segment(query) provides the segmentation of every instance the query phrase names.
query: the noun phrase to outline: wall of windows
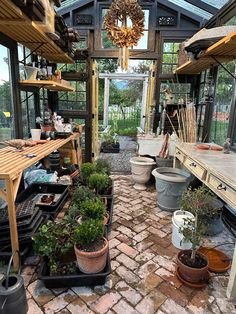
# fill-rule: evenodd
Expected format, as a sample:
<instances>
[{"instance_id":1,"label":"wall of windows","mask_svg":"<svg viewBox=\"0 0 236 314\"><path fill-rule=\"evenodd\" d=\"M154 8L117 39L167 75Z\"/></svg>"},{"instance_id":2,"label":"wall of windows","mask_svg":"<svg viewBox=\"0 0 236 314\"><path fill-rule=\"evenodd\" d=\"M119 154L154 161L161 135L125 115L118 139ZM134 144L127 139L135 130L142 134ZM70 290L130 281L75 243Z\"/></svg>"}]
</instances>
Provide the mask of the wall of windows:
<instances>
[{"instance_id":1,"label":"wall of windows","mask_svg":"<svg viewBox=\"0 0 236 314\"><path fill-rule=\"evenodd\" d=\"M172 42L164 42L163 45L163 49L162 68L162 73L165 74L172 74L177 67L178 65L178 52L180 47L180 43Z\"/></svg>"},{"instance_id":2,"label":"wall of windows","mask_svg":"<svg viewBox=\"0 0 236 314\"><path fill-rule=\"evenodd\" d=\"M0 75L0 140L10 139L14 137L14 128L13 124L14 118L13 106L12 97L11 72L10 65L10 52L8 48L0 44L0 70L1 68Z\"/></svg>"}]
</instances>

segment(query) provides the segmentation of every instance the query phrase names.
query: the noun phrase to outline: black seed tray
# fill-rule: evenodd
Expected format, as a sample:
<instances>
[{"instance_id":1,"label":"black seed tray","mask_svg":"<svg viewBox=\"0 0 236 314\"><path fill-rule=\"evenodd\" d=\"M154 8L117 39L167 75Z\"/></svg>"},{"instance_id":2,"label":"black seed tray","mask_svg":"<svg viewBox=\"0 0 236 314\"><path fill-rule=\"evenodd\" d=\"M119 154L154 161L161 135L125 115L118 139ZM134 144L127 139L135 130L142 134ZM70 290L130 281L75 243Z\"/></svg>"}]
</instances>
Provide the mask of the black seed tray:
<instances>
[{"instance_id":1,"label":"black seed tray","mask_svg":"<svg viewBox=\"0 0 236 314\"><path fill-rule=\"evenodd\" d=\"M19 236L22 235L32 232L34 230L42 216L42 211L37 212L39 213L36 212L36 215L32 221L31 219L31 223L24 226L22 225L19 227L17 224L18 234ZM10 237L10 229L1 230L3 229L1 227L0 232L0 237Z\"/></svg>"},{"instance_id":2,"label":"black seed tray","mask_svg":"<svg viewBox=\"0 0 236 314\"><path fill-rule=\"evenodd\" d=\"M79 271L79 269L78 269L76 274L72 275L54 276L49 276L49 268L47 264L46 260L42 260L38 278L42 280L44 283L45 287L50 289L59 288L77 287L82 286L92 286L101 285L105 284L106 278L111 272L110 258L108 253L108 255L107 262L105 268L102 272L95 274L85 274Z\"/></svg>"},{"instance_id":3,"label":"black seed tray","mask_svg":"<svg viewBox=\"0 0 236 314\"><path fill-rule=\"evenodd\" d=\"M35 208L35 205L33 201L32 202L33 196L31 196L26 200L22 201L21 203L16 205L16 220L18 221L26 219L31 217L34 212ZM0 226L7 225L9 224L8 211L6 206L5 208L1 209L0 212Z\"/></svg>"},{"instance_id":4,"label":"black seed tray","mask_svg":"<svg viewBox=\"0 0 236 314\"><path fill-rule=\"evenodd\" d=\"M21 235L19 233L19 242L23 244L24 243L31 241L32 236L35 234L41 225L42 223L45 219L44 217L41 217L37 222L35 226L34 225L34 229L30 232L25 233ZM10 236L8 237L0 237L0 246L8 245L10 242Z\"/></svg>"},{"instance_id":5,"label":"black seed tray","mask_svg":"<svg viewBox=\"0 0 236 314\"><path fill-rule=\"evenodd\" d=\"M113 203L114 205L113 198L108 198L107 201L107 210L109 214L109 220L106 226L107 230L107 233L110 234L112 225L113 208Z\"/></svg>"},{"instance_id":6,"label":"black seed tray","mask_svg":"<svg viewBox=\"0 0 236 314\"><path fill-rule=\"evenodd\" d=\"M30 226L35 219L35 216L37 216L39 212L39 208L35 207L35 209L31 216L30 216L23 220L17 221L18 232L19 230L19 229L23 228L24 229L28 227L30 227ZM2 231L9 230L10 230L9 221L8 224L4 225L0 227L0 234ZM41 213L42 215L42 212Z\"/></svg>"},{"instance_id":7,"label":"black seed tray","mask_svg":"<svg viewBox=\"0 0 236 314\"><path fill-rule=\"evenodd\" d=\"M59 184L47 183L35 183L31 185L27 188L27 189L20 193L17 198L17 201L20 202L24 200L30 196L30 198L34 198L37 194L49 194L62 194L56 202L49 205L48 204L40 205L42 204L37 204L37 205L42 211L53 215L61 209L65 202L68 195L68 186Z\"/></svg>"}]
</instances>

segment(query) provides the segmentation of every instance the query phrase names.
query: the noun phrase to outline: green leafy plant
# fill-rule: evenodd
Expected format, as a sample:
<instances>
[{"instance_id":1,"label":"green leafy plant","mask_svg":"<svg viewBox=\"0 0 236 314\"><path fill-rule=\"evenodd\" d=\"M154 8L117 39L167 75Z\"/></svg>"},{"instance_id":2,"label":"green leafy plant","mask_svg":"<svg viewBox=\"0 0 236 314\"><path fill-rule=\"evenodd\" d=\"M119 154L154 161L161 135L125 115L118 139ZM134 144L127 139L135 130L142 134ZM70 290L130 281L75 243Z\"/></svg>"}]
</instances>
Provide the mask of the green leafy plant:
<instances>
[{"instance_id":1,"label":"green leafy plant","mask_svg":"<svg viewBox=\"0 0 236 314\"><path fill-rule=\"evenodd\" d=\"M98 244L98 247L102 241L104 229L102 220L98 220L90 219L85 221L75 229L74 236L74 241L76 246L80 249L86 251L94 251Z\"/></svg>"},{"instance_id":2,"label":"green leafy plant","mask_svg":"<svg viewBox=\"0 0 236 314\"><path fill-rule=\"evenodd\" d=\"M87 187L83 186L78 186L74 192L72 196L71 204L75 205L79 205L82 202L88 199L92 199L95 198L95 194Z\"/></svg>"},{"instance_id":3,"label":"green leafy plant","mask_svg":"<svg viewBox=\"0 0 236 314\"><path fill-rule=\"evenodd\" d=\"M49 220L47 223L41 226L37 234L35 234L33 238L33 243L34 249L37 254L48 258L51 273L57 273L57 269L61 261L60 260L61 256L67 253L73 249L73 229L69 221L65 218L57 222Z\"/></svg>"},{"instance_id":4,"label":"green leafy plant","mask_svg":"<svg viewBox=\"0 0 236 314\"><path fill-rule=\"evenodd\" d=\"M102 220L106 213L106 207L105 205L100 199L96 198L97 199L86 200L80 204L80 213L84 220L90 219L90 218L94 219L98 219Z\"/></svg>"},{"instance_id":5,"label":"green leafy plant","mask_svg":"<svg viewBox=\"0 0 236 314\"><path fill-rule=\"evenodd\" d=\"M95 190L96 194L105 194L105 193L111 186L112 182L110 177L107 174L95 173L91 175L89 179L89 186L90 188Z\"/></svg>"},{"instance_id":6,"label":"green leafy plant","mask_svg":"<svg viewBox=\"0 0 236 314\"><path fill-rule=\"evenodd\" d=\"M103 173L109 175L110 175L111 166L109 162L108 161L108 160L102 158L98 158L96 161L95 166L96 164L96 172L99 173Z\"/></svg>"},{"instance_id":7,"label":"green leafy plant","mask_svg":"<svg viewBox=\"0 0 236 314\"><path fill-rule=\"evenodd\" d=\"M115 144L119 141L118 140L117 134L114 129L111 128L108 132L105 132L101 134L101 136L102 142L107 144L108 145Z\"/></svg>"},{"instance_id":8,"label":"green leafy plant","mask_svg":"<svg viewBox=\"0 0 236 314\"><path fill-rule=\"evenodd\" d=\"M80 176L83 182L86 184L88 183L88 180L91 174L93 174L96 170L96 168L95 164L91 163L83 163L80 168Z\"/></svg>"}]
</instances>

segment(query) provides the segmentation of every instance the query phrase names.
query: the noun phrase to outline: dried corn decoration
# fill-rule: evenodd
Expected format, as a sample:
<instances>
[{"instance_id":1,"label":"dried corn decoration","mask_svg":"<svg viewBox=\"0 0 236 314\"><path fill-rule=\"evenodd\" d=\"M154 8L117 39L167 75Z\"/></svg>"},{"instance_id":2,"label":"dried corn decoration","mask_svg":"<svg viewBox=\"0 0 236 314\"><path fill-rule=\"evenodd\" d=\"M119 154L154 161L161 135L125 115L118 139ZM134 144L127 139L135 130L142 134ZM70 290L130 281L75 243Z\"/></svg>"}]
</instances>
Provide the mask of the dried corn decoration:
<instances>
[{"instance_id":1,"label":"dried corn decoration","mask_svg":"<svg viewBox=\"0 0 236 314\"><path fill-rule=\"evenodd\" d=\"M105 17L105 26L107 33L108 37L116 46L120 48L119 55L119 64L123 70L128 70L129 47L136 46L139 40L144 34L144 13L139 5L137 0L114 0L111 5ZM132 23L132 26L129 26L130 22Z\"/></svg>"}]
</instances>

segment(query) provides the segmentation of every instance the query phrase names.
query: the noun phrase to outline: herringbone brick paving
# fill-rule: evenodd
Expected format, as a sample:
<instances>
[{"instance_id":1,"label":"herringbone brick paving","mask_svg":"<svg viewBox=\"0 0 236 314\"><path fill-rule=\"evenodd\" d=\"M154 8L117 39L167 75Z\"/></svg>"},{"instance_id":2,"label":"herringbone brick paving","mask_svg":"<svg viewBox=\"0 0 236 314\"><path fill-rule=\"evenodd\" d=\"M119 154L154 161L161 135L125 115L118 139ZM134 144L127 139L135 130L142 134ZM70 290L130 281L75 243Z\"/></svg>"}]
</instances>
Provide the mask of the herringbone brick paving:
<instances>
[{"instance_id":1,"label":"herringbone brick paving","mask_svg":"<svg viewBox=\"0 0 236 314\"><path fill-rule=\"evenodd\" d=\"M132 187L131 176L127 175L114 175L115 185L115 199L112 231L110 235L110 249L112 272L104 286L88 287L81 287L66 289L59 289L49 290L44 287L42 282L37 279L36 268L28 266L23 271L29 306L29 314L51 314L55 313L62 314L151 314L155 313L159 314L212 313L236 313L235 305L226 298L226 290L229 274L214 275L206 288L200 289L192 289L182 284L175 275L175 261L177 250L171 243L171 235L172 229L171 218L172 214L158 209L156 205L156 193L154 189L142 192L137 191ZM219 237L221 242L229 242L229 234L225 230Z\"/></svg>"}]
</instances>

